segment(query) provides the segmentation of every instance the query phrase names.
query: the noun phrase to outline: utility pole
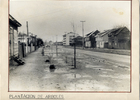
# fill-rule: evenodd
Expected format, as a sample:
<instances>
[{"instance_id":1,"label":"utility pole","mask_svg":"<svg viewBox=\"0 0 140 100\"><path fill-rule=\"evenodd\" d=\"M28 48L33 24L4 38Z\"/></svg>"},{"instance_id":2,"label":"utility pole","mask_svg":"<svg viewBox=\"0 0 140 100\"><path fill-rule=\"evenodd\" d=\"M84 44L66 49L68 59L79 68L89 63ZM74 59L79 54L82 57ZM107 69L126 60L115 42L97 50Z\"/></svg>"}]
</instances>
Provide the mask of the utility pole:
<instances>
[{"instance_id":1,"label":"utility pole","mask_svg":"<svg viewBox=\"0 0 140 100\"><path fill-rule=\"evenodd\" d=\"M76 69L76 49L75 36L75 32L74 23L72 24L73 26L74 38L74 69Z\"/></svg>"},{"instance_id":2,"label":"utility pole","mask_svg":"<svg viewBox=\"0 0 140 100\"><path fill-rule=\"evenodd\" d=\"M27 51L29 54L28 42L29 44L29 34L28 25L28 21L26 21L27 33Z\"/></svg>"},{"instance_id":3,"label":"utility pole","mask_svg":"<svg viewBox=\"0 0 140 100\"><path fill-rule=\"evenodd\" d=\"M57 34L56 37L56 54L58 57L57 45Z\"/></svg>"},{"instance_id":4,"label":"utility pole","mask_svg":"<svg viewBox=\"0 0 140 100\"><path fill-rule=\"evenodd\" d=\"M79 21L82 22L82 28L83 40L83 50L84 48L84 22L86 21Z\"/></svg>"},{"instance_id":5,"label":"utility pole","mask_svg":"<svg viewBox=\"0 0 140 100\"><path fill-rule=\"evenodd\" d=\"M29 36L28 25L28 21L26 21L27 33L28 37Z\"/></svg>"}]
</instances>

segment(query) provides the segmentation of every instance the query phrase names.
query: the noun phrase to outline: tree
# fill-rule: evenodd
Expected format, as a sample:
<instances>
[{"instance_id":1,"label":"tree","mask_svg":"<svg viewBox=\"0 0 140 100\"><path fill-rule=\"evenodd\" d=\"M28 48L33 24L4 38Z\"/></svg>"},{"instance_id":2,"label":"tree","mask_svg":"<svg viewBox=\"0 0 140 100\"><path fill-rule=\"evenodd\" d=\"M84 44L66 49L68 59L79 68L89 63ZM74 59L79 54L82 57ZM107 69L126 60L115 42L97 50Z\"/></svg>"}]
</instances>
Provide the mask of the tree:
<instances>
[{"instance_id":1,"label":"tree","mask_svg":"<svg viewBox=\"0 0 140 100\"><path fill-rule=\"evenodd\" d=\"M39 47L44 45L44 43L42 39L41 38L37 38L37 46Z\"/></svg>"}]
</instances>

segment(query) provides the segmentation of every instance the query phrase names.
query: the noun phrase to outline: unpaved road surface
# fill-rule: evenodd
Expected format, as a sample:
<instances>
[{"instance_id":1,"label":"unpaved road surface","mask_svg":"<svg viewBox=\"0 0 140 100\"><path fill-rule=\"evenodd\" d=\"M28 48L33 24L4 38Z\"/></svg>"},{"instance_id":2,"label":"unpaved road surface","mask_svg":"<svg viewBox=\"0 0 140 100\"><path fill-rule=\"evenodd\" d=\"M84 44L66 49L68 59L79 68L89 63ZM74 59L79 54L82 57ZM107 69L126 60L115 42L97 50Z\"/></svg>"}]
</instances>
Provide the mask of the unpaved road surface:
<instances>
[{"instance_id":1,"label":"unpaved road surface","mask_svg":"<svg viewBox=\"0 0 140 100\"><path fill-rule=\"evenodd\" d=\"M9 90L12 91L125 91L129 92L130 90L130 75L129 58L131 57L127 57L124 55L116 55L112 54L112 57L110 54L106 55L101 53L97 53L97 52L93 54L89 51L78 50L77 56L76 69L71 69L74 67L73 64L72 53L72 49L70 49L59 47L58 50L59 54L57 56L55 53L55 47L51 49L46 47L45 51L45 55L43 57L41 54L42 48L41 48L34 52L28 55L25 59L26 64L21 66L17 66L14 70L10 70L9 79ZM55 65L56 69L51 69L48 67L52 64L53 64ZM51 62L46 62L44 61L51 58ZM111 63L115 61L115 62L117 64ZM118 58L121 56L123 58ZM124 66L126 67L121 67Z\"/></svg>"}]
</instances>

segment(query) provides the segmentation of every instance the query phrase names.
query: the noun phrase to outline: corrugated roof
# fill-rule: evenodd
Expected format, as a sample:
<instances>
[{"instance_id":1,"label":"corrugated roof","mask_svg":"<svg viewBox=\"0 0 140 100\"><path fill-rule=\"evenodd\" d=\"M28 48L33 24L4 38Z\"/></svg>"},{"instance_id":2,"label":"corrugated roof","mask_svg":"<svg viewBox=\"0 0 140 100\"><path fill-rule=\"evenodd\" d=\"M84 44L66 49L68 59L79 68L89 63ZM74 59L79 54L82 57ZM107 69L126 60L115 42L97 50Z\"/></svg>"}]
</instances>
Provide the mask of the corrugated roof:
<instances>
[{"instance_id":1,"label":"corrugated roof","mask_svg":"<svg viewBox=\"0 0 140 100\"><path fill-rule=\"evenodd\" d=\"M93 31L91 32L86 35L87 37L93 35L91 36L95 36L99 31L97 30L95 31Z\"/></svg>"},{"instance_id":2,"label":"corrugated roof","mask_svg":"<svg viewBox=\"0 0 140 100\"><path fill-rule=\"evenodd\" d=\"M98 35L102 37L103 36L110 33L110 30L106 30L106 31L98 33L95 37L99 36Z\"/></svg>"},{"instance_id":3,"label":"corrugated roof","mask_svg":"<svg viewBox=\"0 0 140 100\"><path fill-rule=\"evenodd\" d=\"M122 30L126 28L127 27L122 27L114 29L110 32L109 36L110 35L118 35Z\"/></svg>"},{"instance_id":4,"label":"corrugated roof","mask_svg":"<svg viewBox=\"0 0 140 100\"><path fill-rule=\"evenodd\" d=\"M97 37L99 34L101 37L107 34L112 35L117 35L125 28L127 27L120 27L118 28L117 28L106 30L103 32L98 33L95 37Z\"/></svg>"}]
</instances>

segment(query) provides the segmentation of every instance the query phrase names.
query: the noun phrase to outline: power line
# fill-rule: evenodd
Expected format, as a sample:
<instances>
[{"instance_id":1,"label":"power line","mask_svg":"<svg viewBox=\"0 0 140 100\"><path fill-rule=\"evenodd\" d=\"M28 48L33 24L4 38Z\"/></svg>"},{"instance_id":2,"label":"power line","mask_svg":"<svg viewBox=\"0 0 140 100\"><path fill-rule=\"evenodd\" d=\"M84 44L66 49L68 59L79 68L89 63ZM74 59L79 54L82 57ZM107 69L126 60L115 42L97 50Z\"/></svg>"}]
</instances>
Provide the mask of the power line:
<instances>
[{"instance_id":1,"label":"power line","mask_svg":"<svg viewBox=\"0 0 140 100\"><path fill-rule=\"evenodd\" d=\"M28 19L30 19L39 17L43 17L46 16L50 14L59 13L59 12L71 9L74 9L72 8L68 8L61 10L53 11L49 13L37 15L36 16L34 15L33 14L30 18L29 16ZM23 19L20 20L26 20L27 18L23 18Z\"/></svg>"}]
</instances>

